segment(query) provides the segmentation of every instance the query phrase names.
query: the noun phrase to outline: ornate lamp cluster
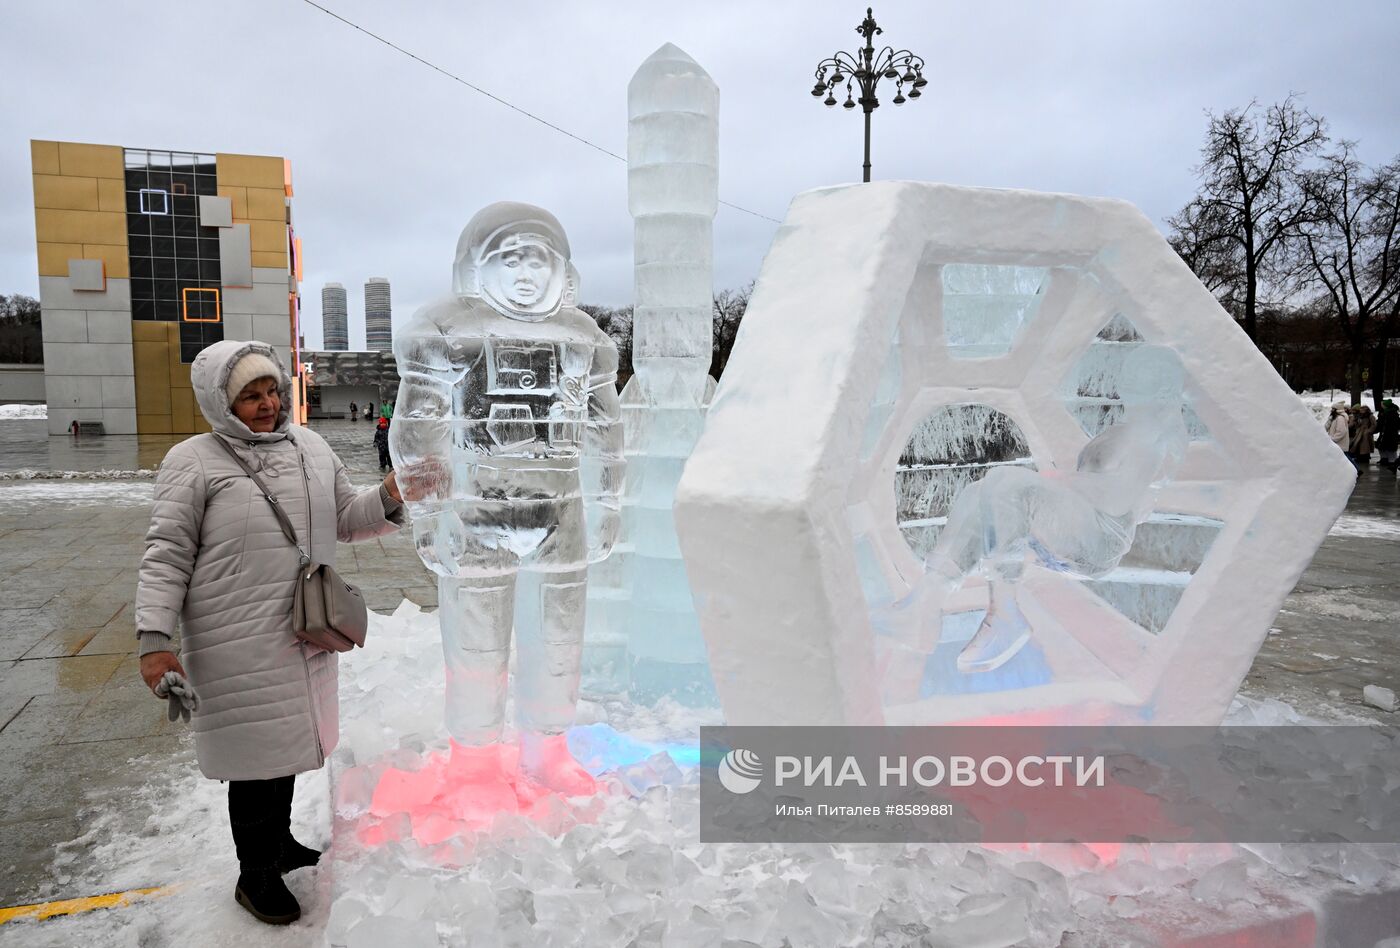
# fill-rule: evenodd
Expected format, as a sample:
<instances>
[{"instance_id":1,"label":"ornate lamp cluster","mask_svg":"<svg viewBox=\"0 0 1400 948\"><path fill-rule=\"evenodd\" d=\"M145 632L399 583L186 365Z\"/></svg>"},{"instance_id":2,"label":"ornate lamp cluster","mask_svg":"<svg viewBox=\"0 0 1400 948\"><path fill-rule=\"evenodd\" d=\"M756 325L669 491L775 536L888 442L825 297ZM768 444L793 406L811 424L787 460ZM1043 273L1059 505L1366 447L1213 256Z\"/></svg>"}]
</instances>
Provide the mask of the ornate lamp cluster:
<instances>
[{"instance_id":1,"label":"ornate lamp cluster","mask_svg":"<svg viewBox=\"0 0 1400 948\"><path fill-rule=\"evenodd\" d=\"M869 181L869 115L880 104L876 92L880 80L893 80L897 86L893 104L902 105L906 100L919 98L927 81L923 76L924 60L907 49L896 50L888 45L876 53L872 37L884 33L873 17L873 8L868 8L866 17L855 31L865 38L865 46L854 53L840 51L820 62L815 73L816 81L811 91L812 97L823 98L823 103L829 107L837 105L836 90L844 84L846 95L843 107L849 110L861 105L866 117L866 159L864 180ZM853 96L856 86L860 91L859 99Z\"/></svg>"}]
</instances>

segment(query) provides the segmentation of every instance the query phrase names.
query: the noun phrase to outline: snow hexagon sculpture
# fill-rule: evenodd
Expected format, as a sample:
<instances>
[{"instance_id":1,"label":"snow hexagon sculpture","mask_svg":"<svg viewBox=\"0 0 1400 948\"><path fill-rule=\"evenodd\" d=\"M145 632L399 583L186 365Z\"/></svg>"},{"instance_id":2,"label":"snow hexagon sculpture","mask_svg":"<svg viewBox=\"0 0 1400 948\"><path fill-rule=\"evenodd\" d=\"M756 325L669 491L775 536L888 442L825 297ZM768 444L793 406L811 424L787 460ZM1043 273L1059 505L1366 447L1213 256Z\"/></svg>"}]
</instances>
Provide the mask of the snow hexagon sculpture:
<instances>
[{"instance_id":1,"label":"snow hexagon sculpture","mask_svg":"<svg viewBox=\"0 0 1400 948\"><path fill-rule=\"evenodd\" d=\"M1348 498L1355 476L1308 412L1139 211L1121 201L892 182L808 192L796 198L765 262L734 352L676 496L678 530L727 721L732 724L842 724L969 721L1216 723L1221 719L1280 605ZM931 617L915 616L923 648L892 652L883 646L900 634L900 606L920 584L925 568L902 535L895 473L918 425L949 406L976 404L1015 420L1040 478L1074 473L1086 444L1119 417L1107 346L1124 343L1170 348L1184 367L1183 417L1190 439L1171 478L1153 486L1150 507L1116 567L1095 579L1059 571L1029 553L1019 583L1031 643L996 670L966 674L954 664L987 607L986 584L970 579ZM987 327L968 323L980 309Z\"/></svg>"}]
</instances>

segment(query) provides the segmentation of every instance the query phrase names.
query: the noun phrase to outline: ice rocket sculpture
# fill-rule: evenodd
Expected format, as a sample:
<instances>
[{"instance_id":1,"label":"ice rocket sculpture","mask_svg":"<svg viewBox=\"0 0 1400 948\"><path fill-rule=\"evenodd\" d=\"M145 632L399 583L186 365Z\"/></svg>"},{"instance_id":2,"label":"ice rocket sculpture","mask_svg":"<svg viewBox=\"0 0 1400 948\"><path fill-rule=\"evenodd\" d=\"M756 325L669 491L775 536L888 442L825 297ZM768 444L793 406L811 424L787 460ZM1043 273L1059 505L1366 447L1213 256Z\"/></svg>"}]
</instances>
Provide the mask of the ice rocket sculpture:
<instances>
[{"instance_id":1,"label":"ice rocket sculpture","mask_svg":"<svg viewBox=\"0 0 1400 948\"><path fill-rule=\"evenodd\" d=\"M708 373L712 361L713 219L717 209L718 89L711 77L683 51L668 42L642 63L628 86L628 197L634 224L635 297L632 377L621 394L627 464L621 540L610 559L595 566L590 575L584 688L594 692L629 692L634 701L651 702L666 695L686 704L708 704L715 700L706 652L674 528L672 504L683 467L699 437L715 383Z\"/></svg>"}]
</instances>

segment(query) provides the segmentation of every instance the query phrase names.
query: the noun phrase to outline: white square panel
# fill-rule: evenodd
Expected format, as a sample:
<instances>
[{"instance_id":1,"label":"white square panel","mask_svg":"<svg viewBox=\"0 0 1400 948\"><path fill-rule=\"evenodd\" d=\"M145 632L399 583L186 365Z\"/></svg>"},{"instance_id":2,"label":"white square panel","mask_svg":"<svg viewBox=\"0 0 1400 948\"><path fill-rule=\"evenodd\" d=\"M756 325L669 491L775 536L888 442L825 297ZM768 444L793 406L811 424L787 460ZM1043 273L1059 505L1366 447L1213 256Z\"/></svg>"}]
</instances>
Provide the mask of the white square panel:
<instances>
[{"instance_id":1,"label":"white square panel","mask_svg":"<svg viewBox=\"0 0 1400 948\"><path fill-rule=\"evenodd\" d=\"M78 259L69 259L68 264L69 278L69 288L75 291L94 292L103 292L106 288L105 265L104 260Z\"/></svg>"}]
</instances>

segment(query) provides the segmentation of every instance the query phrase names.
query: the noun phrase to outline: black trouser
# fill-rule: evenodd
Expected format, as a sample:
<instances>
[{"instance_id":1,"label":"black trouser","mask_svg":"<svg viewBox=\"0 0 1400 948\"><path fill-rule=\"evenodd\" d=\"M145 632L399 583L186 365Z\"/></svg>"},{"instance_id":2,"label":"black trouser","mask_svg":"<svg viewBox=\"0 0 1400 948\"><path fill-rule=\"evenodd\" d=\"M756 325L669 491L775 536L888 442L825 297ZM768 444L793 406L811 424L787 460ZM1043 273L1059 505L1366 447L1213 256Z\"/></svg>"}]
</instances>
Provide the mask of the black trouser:
<instances>
[{"instance_id":1,"label":"black trouser","mask_svg":"<svg viewBox=\"0 0 1400 948\"><path fill-rule=\"evenodd\" d=\"M378 447L379 461L382 470L386 469L392 466L392 462L389 450L387 446Z\"/></svg>"},{"instance_id":2,"label":"black trouser","mask_svg":"<svg viewBox=\"0 0 1400 948\"><path fill-rule=\"evenodd\" d=\"M290 818L295 776L289 775L268 780L228 781L228 797L231 828L241 871L275 868L285 844L291 840Z\"/></svg>"}]
</instances>

